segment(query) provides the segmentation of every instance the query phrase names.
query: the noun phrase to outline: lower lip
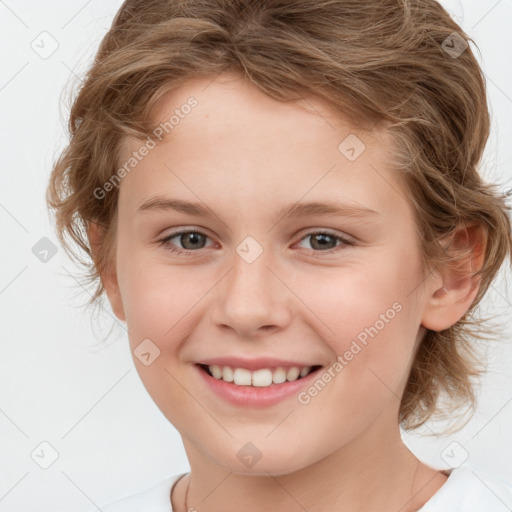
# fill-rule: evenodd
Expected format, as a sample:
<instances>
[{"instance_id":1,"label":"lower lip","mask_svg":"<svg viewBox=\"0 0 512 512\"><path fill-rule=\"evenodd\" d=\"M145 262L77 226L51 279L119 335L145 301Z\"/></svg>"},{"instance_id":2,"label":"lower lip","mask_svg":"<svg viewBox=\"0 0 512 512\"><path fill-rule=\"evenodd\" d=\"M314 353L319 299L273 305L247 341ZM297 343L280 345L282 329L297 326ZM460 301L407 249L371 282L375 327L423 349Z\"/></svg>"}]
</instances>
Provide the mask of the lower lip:
<instances>
[{"instance_id":1,"label":"lower lip","mask_svg":"<svg viewBox=\"0 0 512 512\"><path fill-rule=\"evenodd\" d=\"M196 369L212 391L222 398L231 403L238 406L257 407L265 407L273 405L285 399L298 394L302 388L308 385L317 375L323 368L319 368L306 376L295 381L287 382L280 384L272 384L266 387L242 386L226 382L221 379L216 379L211 376L198 365L195 365Z\"/></svg>"}]
</instances>

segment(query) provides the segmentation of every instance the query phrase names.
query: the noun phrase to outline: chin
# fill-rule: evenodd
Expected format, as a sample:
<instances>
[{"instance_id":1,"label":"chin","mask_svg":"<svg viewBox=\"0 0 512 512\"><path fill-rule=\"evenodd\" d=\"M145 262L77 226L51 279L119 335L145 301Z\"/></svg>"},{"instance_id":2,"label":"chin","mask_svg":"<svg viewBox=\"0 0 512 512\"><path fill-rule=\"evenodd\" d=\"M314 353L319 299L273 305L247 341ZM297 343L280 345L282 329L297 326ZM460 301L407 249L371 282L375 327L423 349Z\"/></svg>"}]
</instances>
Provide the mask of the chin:
<instances>
[{"instance_id":1,"label":"chin","mask_svg":"<svg viewBox=\"0 0 512 512\"><path fill-rule=\"evenodd\" d=\"M262 448L259 452L252 448L252 452L247 448L244 456L243 448L236 451L234 457L226 459L226 452L223 452L222 456L218 458L214 456L214 460L221 466L227 470L236 474L255 476L279 476L289 474L304 469L315 461L308 461L303 458L298 459L297 455L300 451L300 447L295 447L287 446L282 452L274 448ZM252 461L249 456L253 457ZM244 458L248 458L245 462Z\"/></svg>"}]
</instances>

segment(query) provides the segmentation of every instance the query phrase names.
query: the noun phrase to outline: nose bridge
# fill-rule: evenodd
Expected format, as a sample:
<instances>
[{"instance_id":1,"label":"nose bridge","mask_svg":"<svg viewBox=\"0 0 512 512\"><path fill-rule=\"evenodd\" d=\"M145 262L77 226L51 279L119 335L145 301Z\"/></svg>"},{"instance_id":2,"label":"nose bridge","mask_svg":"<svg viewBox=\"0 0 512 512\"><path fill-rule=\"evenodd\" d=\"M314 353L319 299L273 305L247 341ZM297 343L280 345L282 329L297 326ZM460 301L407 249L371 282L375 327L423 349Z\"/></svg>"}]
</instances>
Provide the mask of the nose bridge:
<instances>
[{"instance_id":1,"label":"nose bridge","mask_svg":"<svg viewBox=\"0 0 512 512\"><path fill-rule=\"evenodd\" d=\"M235 307L241 311L245 308L255 313L259 311L262 313L270 309L270 303L274 301L274 296L275 287L271 281L276 279L268 267L272 264L272 259L268 249L257 254L255 247L248 243L240 243L233 258L233 269L228 279L228 291L227 298L231 306Z\"/></svg>"},{"instance_id":2,"label":"nose bridge","mask_svg":"<svg viewBox=\"0 0 512 512\"><path fill-rule=\"evenodd\" d=\"M251 237L247 237L236 249L232 259L232 268L218 292L216 309L217 313L215 320L218 325L222 324L230 326L238 332L248 335L255 332L261 327L281 327L289 320L288 303L286 288L279 280L270 269L274 267L275 260L269 249L265 249Z\"/></svg>"}]
</instances>

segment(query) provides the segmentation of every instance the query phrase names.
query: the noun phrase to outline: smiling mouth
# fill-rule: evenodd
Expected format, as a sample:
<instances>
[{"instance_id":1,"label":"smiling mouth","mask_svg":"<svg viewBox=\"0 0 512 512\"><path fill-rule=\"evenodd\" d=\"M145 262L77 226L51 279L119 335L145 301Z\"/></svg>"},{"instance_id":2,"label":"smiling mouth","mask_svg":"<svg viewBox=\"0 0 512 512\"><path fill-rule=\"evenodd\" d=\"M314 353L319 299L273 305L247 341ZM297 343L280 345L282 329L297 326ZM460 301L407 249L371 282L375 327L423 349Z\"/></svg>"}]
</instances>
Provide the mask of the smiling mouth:
<instances>
[{"instance_id":1,"label":"smiling mouth","mask_svg":"<svg viewBox=\"0 0 512 512\"><path fill-rule=\"evenodd\" d=\"M254 387L266 387L278 385L288 382L298 381L323 367L319 365L299 367L297 366L291 367L286 367L264 368L252 371L245 368L235 368L228 366L197 364L203 371L214 378L237 386Z\"/></svg>"}]
</instances>

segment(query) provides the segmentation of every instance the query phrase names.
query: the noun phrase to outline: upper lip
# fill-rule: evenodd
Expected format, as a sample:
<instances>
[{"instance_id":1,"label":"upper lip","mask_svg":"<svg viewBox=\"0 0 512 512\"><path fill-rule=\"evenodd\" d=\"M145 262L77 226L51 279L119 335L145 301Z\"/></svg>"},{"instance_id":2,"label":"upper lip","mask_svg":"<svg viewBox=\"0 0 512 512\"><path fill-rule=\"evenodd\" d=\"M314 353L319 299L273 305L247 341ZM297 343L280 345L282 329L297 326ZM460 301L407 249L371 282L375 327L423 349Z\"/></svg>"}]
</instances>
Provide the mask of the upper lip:
<instances>
[{"instance_id":1,"label":"upper lip","mask_svg":"<svg viewBox=\"0 0 512 512\"><path fill-rule=\"evenodd\" d=\"M248 359L237 357L219 357L215 358L210 358L199 361L197 364L207 365L228 366L232 368L242 368L250 370L257 370L267 368L284 367L282 368L299 367L323 366L320 364L309 361L309 362L292 361L269 357L263 357Z\"/></svg>"}]
</instances>

